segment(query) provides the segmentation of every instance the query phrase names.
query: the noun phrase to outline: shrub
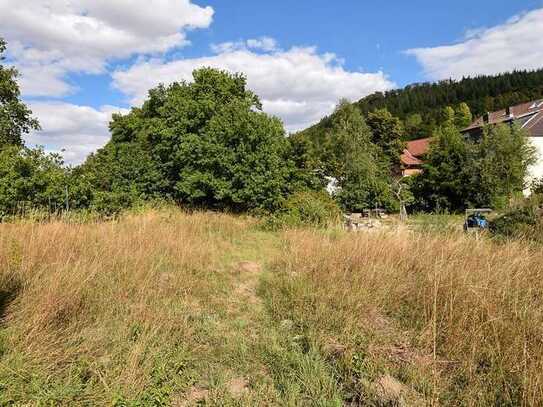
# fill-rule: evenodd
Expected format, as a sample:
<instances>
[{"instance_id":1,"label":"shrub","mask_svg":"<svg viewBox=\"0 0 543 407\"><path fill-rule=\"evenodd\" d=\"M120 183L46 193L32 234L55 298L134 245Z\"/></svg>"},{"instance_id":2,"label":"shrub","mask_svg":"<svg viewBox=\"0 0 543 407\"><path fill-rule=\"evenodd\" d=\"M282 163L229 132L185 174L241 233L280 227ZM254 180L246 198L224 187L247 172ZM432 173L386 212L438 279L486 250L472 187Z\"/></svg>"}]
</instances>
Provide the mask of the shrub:
<instances>
[{"instance_id":1,"label":"shrub","mask_svg":"<svg viewBox=\"0 0 543 407\"><path fill-rule=\"evenodd\" d=\"M65 189L67 185L68 173L59 155L46 153L42 148L31 148L11 146L0 149L0 216L4 216L22 213L26 213L29 209L51 210L52 207L63 207L65 198Z\"/></svg>"},{"instance_id":2,"label":"shrub","mask_svg":"<svg viewBox=\"0 0 543 407\"><path fill-rule=\"evenodd\" d=\"M92 210L105 215L112 215L120 213L121 211L130 207L138 202L136 198L129 193L125 192L113 192L97 191L94 196Z\"/></svg>"},{"instance_id":3,"label":"shrub","mask_svg":"<svg viewBox=\"0 0 543 407\"><path fill-rule=\"evenodd\" d=\"M527 202L524 206L512 209L508 212L492 221L490 224L490 228L494 236L512 238L526 238L532 240L542 240L543 222L541 210L537 204L532 200Z\"/></svg>"},{"instance_id":4,"label":"shrub","mask_svg":"<svg viewBox=\"0 0 543 407\"><path fill-rule=\"evenodd\" d=\"M341 215L341 211L337 203L325 192L306 191L293 194L281 204L280 209L270 217L266 224L268 228L277 229L287 226L292 226L296 227L303 226L309 226L324 227L338 222Z\"/></svg>"}]
</instances>

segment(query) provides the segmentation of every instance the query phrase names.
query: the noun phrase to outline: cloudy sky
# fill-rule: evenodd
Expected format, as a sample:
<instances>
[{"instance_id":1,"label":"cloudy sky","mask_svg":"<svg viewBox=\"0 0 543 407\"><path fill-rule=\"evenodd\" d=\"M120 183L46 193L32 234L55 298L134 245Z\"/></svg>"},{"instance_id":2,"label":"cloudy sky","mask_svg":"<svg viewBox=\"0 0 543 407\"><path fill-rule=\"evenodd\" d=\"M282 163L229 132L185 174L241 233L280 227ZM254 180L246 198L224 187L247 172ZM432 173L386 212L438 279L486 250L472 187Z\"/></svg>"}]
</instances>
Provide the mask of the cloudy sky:
<instances>
[{"instance_id":1,"label":"cloudy sky","mask_svg":"<svg viewBox=\"0 0 543 407\"><path fill-rule=\"evenodd\" d=\"M260 95L265 112L281 117L289 132L304 128L330 113L340 97L356 100L375 91L381 91L423 81L543 67L543 0L459 0L443 2L432 0L391 0L378 2L362 0L301 0L297 1L209 0L0 0L0 33L9 43L8 62L17 66L22 74L20 81L24 98L41 122L43 130L28 137L26 143L43 145L50 151L64 150L65 161L76 164L108 140L107 124L113 112L124 112L143 101L149 88L181 79L190 80L192 70L201 66L211 66L246 73L250 87Z\"/></svg>"}]
</instances>

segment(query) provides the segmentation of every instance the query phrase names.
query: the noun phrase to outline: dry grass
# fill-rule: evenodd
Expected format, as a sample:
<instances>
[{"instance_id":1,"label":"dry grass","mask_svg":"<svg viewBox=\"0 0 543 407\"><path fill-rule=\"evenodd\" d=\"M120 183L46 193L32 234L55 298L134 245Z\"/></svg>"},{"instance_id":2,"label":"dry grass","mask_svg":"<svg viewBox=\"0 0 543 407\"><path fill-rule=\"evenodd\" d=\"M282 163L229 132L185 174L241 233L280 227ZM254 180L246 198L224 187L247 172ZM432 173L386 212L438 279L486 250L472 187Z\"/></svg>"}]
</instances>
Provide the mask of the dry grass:
<instances>
[{"instance_id":1,"label":"dry grass","mask_svg":"<svg viewBox=\"0 0 543 407\"><path fill-rule=\"evenodd\" d=\"M186 215L173 211L149 211L143 215L125 217L118 222L76 225L63 223L0 225L0 288L4 291L2 345L0 364L0 385L4 386L3 401L91 402L110 403L114 400L138 400L144 404L187 391L213 369L213 354L224 345L221 338L231 329L220 322L229 311L229 296L235 289L231 263L237 255L252 254L238 247L239 242L250 237L254 221L215 214Z\"/></svg>"},{"instance_id":2,"label":"dry grass","mask_svg":"<svg viewBox=\"0 0 543 407\"><path fill-rule=\"evenodd\" d=\"M355 404L530 405L543 405L543 280L543 252L520 242L499 245L458 235L450 236L403 231L380 234L348 234L336 231L288 231L284 233L263 232L254 219L215 214L186 214L169 208L123 217L110 223L68 224L64 222L0 224L0 404L155 405L329 405Z\"/></svg>"},{"instance_id":3,"label":"dry grass","mask_svg":"<svg viewBox=\"0 0 543 407\"><path fill-rule=\"evenodd\" d=\"M367 400L376 380L389 373L396 375L428 403L479 405L543 405L543 279L543 251L520 242L499 245L458 235L450 236L403 232L383 234L362 234L331 238L315 232L292 232L287 235L287 252L274 266L281 277L267 283L274 288L268 301L275 314L288 313L315 345L327 350L327 343L339 343L346 349L336 361L345 385L355 400Z\"/></svg>"}]
</instances>

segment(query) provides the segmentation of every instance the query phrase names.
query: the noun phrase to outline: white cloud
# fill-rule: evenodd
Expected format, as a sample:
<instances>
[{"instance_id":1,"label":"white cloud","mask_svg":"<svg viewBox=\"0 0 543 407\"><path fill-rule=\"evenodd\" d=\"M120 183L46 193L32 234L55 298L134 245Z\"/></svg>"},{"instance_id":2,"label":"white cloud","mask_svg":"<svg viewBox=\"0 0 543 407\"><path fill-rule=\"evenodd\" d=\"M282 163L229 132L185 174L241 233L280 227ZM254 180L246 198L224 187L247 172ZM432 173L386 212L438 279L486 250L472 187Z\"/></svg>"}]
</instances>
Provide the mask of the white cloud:
<instances>
[{"instance_id":1,"label":"white cloud","mask_svg":"<svg viewBox=\"0 0 543 407\"><path fill-rule=\"evenodd\" d=\"M340 98L358 99L375 91L383 91L396 86L382 72L368 73L346 70L333 53L318 54L315 48L295 48L285 51L277 49L275 41L250 42L261 51L273 45L274 51L258 52L251 50L248 42L229 43L216 46L215 51L219 53L213 56L165 62L161 60L151 60L138 63L126 70L119 70L113 73L114 85L130 97L134 104L141 104L148 91L159 83L169 83L182 80L191 81L193 69L206 66L223 69L233 72L242 72L247 75L249 87L261 97L265 111L281 117L290 131L298 130L316 122L325 115L330 113Z\"/></svg>"},{"instance_id":2,"label":"white cloud","mask_svg":"<svg viewBox=\"0 0 543 407\"><path fill-rule=\"evenodd\" d=\"M270 37L265 36L255 39L249 39L245 41L237 41L225 42L211 45L211 50L215 53L219 54L224 53L250 49L254 50L258 50L266 52L279 51L276 40Z\"/></svg>"},{"instance_id":3,"label":"white cloud","mask_svg":"<svg viewBox=\"0 0 543 407\"><path fill-rule=\"evenodd\" d=\"M60 96L70 92L70 86L61 83L66 72L102 73L108 60L128 57L135 54L161 53L188 43L185 33L188 29L208 27L212 22L213 9L192 4L190 0L16 0L0 0L0 23L2 34L10 43L10 54L23 75L22 89L26 95L39 95ZM47 75L45 80L35 73L44 68ZM50 84L42 86L46 79Z\"/></svg>"},{"instance_id":4,"label":"white cloud","mask_svg":"<svg viewBox=\"0 0 543 407\"><path fill-rule=\"evenodd\" d=\"M66 72L65 69L57 64L46 65L34 64L27 64L23 66L22 75L19 79L19 84L25 95L44 96L66 95L74 92L75 88L62 79L62 78Z\"/></svg>"},{"instance_id":5,"label":"white cloud","mask_svg":"<svg viewBox=\"0 0 543 407\"><path fill-rule=\"evenodd\" d=\"M58 102L34 102L29 104L34 114L39 120L43 131L35 132L25 138L28 146L40 145L45 146L48 151L58 152L65 150L62 154L67 162L71 164L77 164L82 162L88 154L102 147L110 138L108 127L112 113L127 113L127 110L110 106L104 106L97 110L91 107Z\"/></svg>"},{"instance_id":6,"label":"white cloud","mask_svg":"<svg viewBox=\"0 0 543 407\"><path fill-rule=\"evenodd\" d=\"M237 50L242 50L246 48L246 46L245 42L241 41L236 41L238 42L225 42L217 44L211 44L211 50L215 53L220 54L222 53L233 52Z\"/></svg>"},{"instance_id":7,"label":"white cloud","mask_svg":"<svg viewBox=\"0 0 543 407\"><path fill-rule=\"evenodd\" d=\"M514 17L505 23L492 28L471 30L466 35L465 41L457 44L426 48L409 49L406 53L415 56L422 65L429 78L435 79L458 78L480 74L494 74L517 69L535 69L543 67L543 9L539 9Z\"/></svg>"},{"instance_id":8,"label":"white cloud","mask_svg":"<svg viewBox=\"0 0 543 407\"><path fill-rule=\"evenodd\" d=\"M260 37L262 38L255 39L251 39L247 40L247 44L248 48L255 49L259 49L265 51L273 51L277 50L277 43L275 39L268 37Z\"/></svg>"}]
</instances>

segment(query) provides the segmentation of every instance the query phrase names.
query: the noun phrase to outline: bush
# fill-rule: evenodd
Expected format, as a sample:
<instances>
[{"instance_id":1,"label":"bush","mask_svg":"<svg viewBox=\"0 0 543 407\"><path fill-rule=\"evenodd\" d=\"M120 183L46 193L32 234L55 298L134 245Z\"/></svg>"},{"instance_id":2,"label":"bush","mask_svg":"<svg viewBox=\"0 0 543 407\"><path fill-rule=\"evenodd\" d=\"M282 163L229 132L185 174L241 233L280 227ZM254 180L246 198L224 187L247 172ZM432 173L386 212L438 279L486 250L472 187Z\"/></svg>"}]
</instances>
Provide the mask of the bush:
<instances>
[{"instance_id":1,"label":"bush","mask_svg":"<svg viewBox=\"0 0 543 407\"><path fill-rule=\"evenodd\" d=\"M277 229L287 226L297 227L306 226L324 227L338 222L341 215L341 211L337 203L325 192L306 191L296 193L292 195L282 203L279 210L272 215L270 217L266 224L268 228Z\"/></svg>"},{"instance_id":2,"label":"bush","mask_svg":"<svg viewBox=\"0 0 543 407\"><path fill-rule=\"evenodd\" d=\"M68 180L68 173L59 155L46 153L42 148L30 148L14 146L0 148L0 217L27 212L29 210L42 210L46 212L52 208L63 207L65 198L65 190Z\"/></svg>"},{"instance_id":3,"label":"bush","mask_svg":"<svg viewBox=\"0 0 543 407\"><path fill-rule=\"evenodd\" d=\"M91 207L93 211L109 216L117 214L126 209L129 208L139 202L134 196L126 192L115 192L97 191L94 195L93 203Z\"/></svg>"},{"instance_id":4,"label":"bush","mask_svg":"<svg viewBox=\"0 0 543 407\"><path fill-rule=\"evenodd\" d=\"M511 210L505 214L497 218L490 223L490 229L494 236L512 238L526 238L531 240L542 241L543 224L542 213L538 205L533 200L527 202L525 205Z\"/></svg>"}]
</instances>

